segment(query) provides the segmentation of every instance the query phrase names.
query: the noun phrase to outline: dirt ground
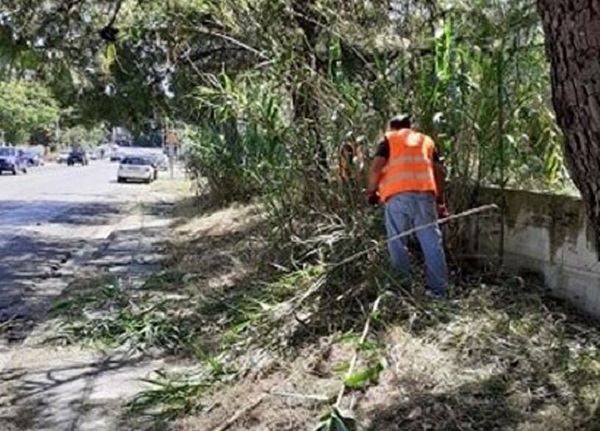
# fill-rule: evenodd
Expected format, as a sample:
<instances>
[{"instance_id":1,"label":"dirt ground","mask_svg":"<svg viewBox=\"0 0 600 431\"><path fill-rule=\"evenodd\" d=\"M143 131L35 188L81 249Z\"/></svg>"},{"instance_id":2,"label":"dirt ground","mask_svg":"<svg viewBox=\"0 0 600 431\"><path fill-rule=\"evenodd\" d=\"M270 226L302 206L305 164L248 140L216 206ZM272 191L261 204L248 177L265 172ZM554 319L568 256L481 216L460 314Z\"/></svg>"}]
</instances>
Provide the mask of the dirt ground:
<instances>
[{"instance_id":1,"label":"dirt ground","mask_svg":"<svg viewBox=\"0 0 600 431\"><path fill-rule=\"evenodd\" d=\"M353 417L358 431L476 430L547 431L600 431L600 329L597 323L548 295L531 281L501 273L473 274L454 281L450 298L436 302L423 297L420 288L408 290L397 283L394 274L378 273L370 284L349 282L339 292L323 281L327 271L321 264L287 264L273 245L273 232L259 205L210 206L181 189L176 200L151 206L141 212L142 232L127 230L115 236L91 264L116 275L121 284L112 285L93 277L77 281L68 292L71 313L56 319L71 330L70 351L100 340L126 344L138 356L120 358L91 357L72 381L73 366L57 375L62 391L55 390L54 374L39 369L39 381L51 388L57 401L48 405L57 424L63 412L82 410L68 398L75 390L86 394L86 401L112 400L87 411L78 424L111 423L111 429L151 431L248 431L313 430L335 405L345 418ZM36 430L34 421L24 421L21 429ZM24 389L40 383L23 381ZM116 370L121 363L133 371ZM159 251L156 262L147 260ZM65 361L57 357L57 367Z\"/></svg>"},{"instance_id":2,"label":"dirt ground","mask_svg":"<svg viewBox=\"0 0 600 431\"><path fill-rule=\"evenodd\" d=\"M410 309L409 319L380 323L367 337L368 342L379 345L372 353L359 352L356 370L364 369L375 355L384 368L376 378L358 388L346 388L341 408L353 408L359 429L373 431L411 430L476 430L563 431L600 429L600 368L597 363L600 334L597 324L521 280L504 275L490 282L475 278L462 282L450 300L442 304L418 301L410 297L395 297L386 303L386 308ZM321 417L335 401L346 376L348 365L357 350L357 332L350 337L339 333L314 338L304 345L272 350L256 345L244 352L224 352L225 357L234 357L237 365L242 357L249 366L233 380L204 396L200 412L177 419L168 427L174 431L237 430L259 431L313 429ZM227 301L265 275L256 269L265 267L256 263L268 257L264 237L266 226L258 206L237 206L195 213L194 207L186 206L172 245L172 266L178 270L198 274L196 287L201 293Z\"/></svg>"}]
</instances>

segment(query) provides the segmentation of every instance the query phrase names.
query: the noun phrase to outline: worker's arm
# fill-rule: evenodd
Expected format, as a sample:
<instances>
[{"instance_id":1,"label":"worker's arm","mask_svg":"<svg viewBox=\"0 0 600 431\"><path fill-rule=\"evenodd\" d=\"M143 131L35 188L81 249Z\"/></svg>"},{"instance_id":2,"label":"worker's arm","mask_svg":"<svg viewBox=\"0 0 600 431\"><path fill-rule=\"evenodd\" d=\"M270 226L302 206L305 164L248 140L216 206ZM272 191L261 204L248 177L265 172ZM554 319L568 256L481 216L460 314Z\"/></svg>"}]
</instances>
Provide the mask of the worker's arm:
<instances>
[{"instance_id":1,"label":"worker's arm","mask_svg":"<svg viewBox=\"0 0 600 431\"><path fill-rule=\"evenodd\" d=\"M437 152L434 156L434 161L433 168L437 191L437 196L436 196L438 216L440 218L448 217L449 213L446 205L445 190L446 170L443 164L443 158L441 158Z\"/></svg>"},{"instance_id":2,"label":"worker's arm","mask_svg":"<svg viewBox=\"0 0 600 431\"><path fill-rule=\"evenodd\" d=\"M380 156L376 156L373 160L370 167L369 172L367 192L369 196L373 195L377 192L378 188L379 179L381 175L382 171L385 166L387 162L386 158Z\"/></svg>"},{"instance_id":3,"label":"worker's arm","mask_svg":"<svg viewBox=\"0 0 600 431\"><path fill-rule=\"evenodd\" d=\"M368 175L368 182L367 193L369 197L373 196L377 193L380 178L383 170L389 158L390 154L389 142L385 137L379 144L376 151L375 156L371 164Z\"/></svg>"},{"instance_id":4,"label":"worker's arm","mask_svg":"<svg viewBox=\"0 0 600 431\"><path fill-rule=\"evenodd\" d=\"M445 199L445 191L446 169L440 161L436 161L434 164L434 175L436 184L437 192L437 198L438 202L443 202Z\"/></svg>"}]
</instances>

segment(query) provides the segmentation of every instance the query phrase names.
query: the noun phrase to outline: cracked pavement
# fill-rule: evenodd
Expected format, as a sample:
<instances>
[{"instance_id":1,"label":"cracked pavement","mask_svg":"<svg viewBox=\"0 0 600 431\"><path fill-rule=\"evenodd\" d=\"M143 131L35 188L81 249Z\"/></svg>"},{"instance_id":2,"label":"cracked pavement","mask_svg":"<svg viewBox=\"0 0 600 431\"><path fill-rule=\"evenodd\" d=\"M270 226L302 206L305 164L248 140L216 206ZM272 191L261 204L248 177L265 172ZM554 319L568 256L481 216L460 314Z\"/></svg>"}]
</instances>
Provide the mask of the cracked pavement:
<instances>
[{"instance_id":1,"label":"cracked pavement","mask_svg":"<svg viewBox=\"0 0 600 431\"><path fill-rule=\"evenodd\" d=\"M36 332L47 321L47 312L51 304L78 275L91 271L115 274L131 283L160 268L170 221L170 210L174 197L167 186L158 191L155 187L141 184L118 184L115 177L117 164L99 161L84 167L49 166L34 170L29 175L0 177L0 431L83 431L87 430L108 431L120 429L120 405L144 386L140 380L164 365L161 360L125 351L106 352L44 345Z\"/></svg>"}]
</instances>

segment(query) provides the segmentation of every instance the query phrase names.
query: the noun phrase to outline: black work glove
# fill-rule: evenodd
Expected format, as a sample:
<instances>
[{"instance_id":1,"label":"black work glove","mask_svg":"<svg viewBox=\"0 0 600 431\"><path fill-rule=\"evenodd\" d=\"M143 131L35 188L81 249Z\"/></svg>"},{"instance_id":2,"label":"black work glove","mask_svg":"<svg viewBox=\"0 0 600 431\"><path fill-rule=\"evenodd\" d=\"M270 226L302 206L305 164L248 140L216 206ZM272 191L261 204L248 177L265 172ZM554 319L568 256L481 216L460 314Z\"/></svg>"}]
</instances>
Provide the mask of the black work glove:
<instances>
[{"instance_id":1,"label":"black work glove","mask_svg":"<svg viewBox=\"0 0 600 431\"><path fill-rule=\"evenodd\" d=\"M437 208L438 214L438 218L445 218L449 216L449 212L446 205L443 203L438 203Z\"/></svg>"},{"instance_id":2,"label":"black work glove","mask_svg":"<svg viewBox=\"0 0 600 431\"><path fill-rule=\"evenodd\" d=\"M367 200L369 205L374 206L378 204L379 204L379 197L376 192L374 193L370 193L368 194L368 198Z\"/></svg>"},{"instance_id":3,"label":"black work glove","mask_svg":"<svg viewBox=\"0 0 600 431\"><path fill-rule=\"evenodd\" d=\"M445 218L449 216L449 212L446 204L443 198L438 198L436 202L438 217L439 218Z\"/></svg>"}]
</instances>

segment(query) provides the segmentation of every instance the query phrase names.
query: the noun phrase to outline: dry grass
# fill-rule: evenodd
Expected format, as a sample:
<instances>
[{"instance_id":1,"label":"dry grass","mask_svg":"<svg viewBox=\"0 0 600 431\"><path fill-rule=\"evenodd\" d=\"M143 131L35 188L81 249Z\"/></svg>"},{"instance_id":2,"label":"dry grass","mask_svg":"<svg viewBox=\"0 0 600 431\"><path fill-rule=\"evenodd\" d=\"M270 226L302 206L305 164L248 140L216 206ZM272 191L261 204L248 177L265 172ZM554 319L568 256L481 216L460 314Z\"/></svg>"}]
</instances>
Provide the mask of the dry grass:
<instances>
[{"instance_id":1,"label":"dry grass","mask_svg":"<svg viewBox=\"0 0 600 431\"><path fill-rule=\"evenodd\" d=\"M227 420L236 412L260 397L266 395L265 401L255 408L230 429L255 431L270 430L290 430L307 429L314 421L335 398L340 387L340 377L344 371L338 368L353 354L349 344L336 344L329 338L321 338L319 343L304 349L291 357L277 357L272 355L259 366L250 371L247 376L232 386L223 389L206 399L207 406L211 406L209 413L193 418L187 418L176 422L173 427L173 431L211 430L216 428Z\"/></svg>"},{"instance_id":2,"label":"dry grass","mask_svg":"<svg viewBox=\"0 0 600 431\"><path fill-rule=\"evenodd\" d=\"M178 225L172 247L171 271L189 277L183 284L165 279L164 291L184 289L189 299L179 304L191 318L185 323L198 329L198 350L229 370L198 395L196 410L166 427L178 431L213 430L265 394L275 392L234 422L229 430L310 430L334 401L356 347L360 348L357 373L379 363L386 365L381 373L346 391L342 406L354 405L360 429L369 431L394 430L468 430L563 431L600 429L600 331L595 322L584 319L577 312L552 299L523 280L508 277L492 280L474 278L462 281L453 291L453 298L444 302L429 302L416 294L400 290L389 279L376 282L393 293L384 301L365 345L358 345L358 334L369 312L356 311L369 309L373 298L370 285L348 286L349 297L337 303L326 291L291 312L278 316L278 310L286 309L290 299L303 294L323 273L307 267L295 272L266 271L267 253L263 220L257 206L237 206L209 211L184 205L185 222ZM199 369L215 369L214 361L203 359ZM348 317L345 332L340 332L339 318Z\"/></svg>"},{"instance_id":3,"label":"dry grass","mask_svg":"<svg viewBox=\"0 0 600 431\"><path fill-rule=\"evenodd\" d=\"M258 207L234 205L229 207L206 212L204 207L193 200L188 200L180 204L176 209L182 220L175 229L170 249L171 253L170 268L196 278L196 283L205 294L207 289L218 290L233 286L254 271L257 260L253 255L263 249L266 244L261 234L264 221Z\"/></svg>"}]
</instances>

